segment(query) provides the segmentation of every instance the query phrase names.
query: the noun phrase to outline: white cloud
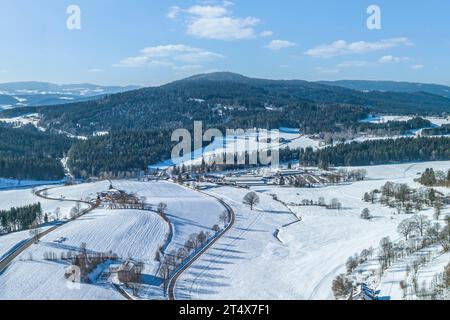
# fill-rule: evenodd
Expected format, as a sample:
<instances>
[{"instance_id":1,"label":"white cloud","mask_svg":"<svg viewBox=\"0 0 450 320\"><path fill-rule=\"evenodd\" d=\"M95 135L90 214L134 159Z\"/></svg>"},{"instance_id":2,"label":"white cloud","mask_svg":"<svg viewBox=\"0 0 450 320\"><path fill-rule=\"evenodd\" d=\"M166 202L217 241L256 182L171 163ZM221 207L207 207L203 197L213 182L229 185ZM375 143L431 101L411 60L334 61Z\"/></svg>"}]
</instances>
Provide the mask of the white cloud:
<instances>
[{"instance_id":1,"label":"white cloud","mask_svg":"<svg viewBox=\"0 0 450 320\"><path fill-rule=\"evenodd\" d=\"M410 67L414 70L420 70L424 68L425 66L422 64L415 64L417 65L413 65Z\"/></svg>"},{"instance_id":2,"label":"white cloud","mask_svg":"<svg viewBox=\"0 0 450 320\"><path fill-rule=\"evenodd\" d=\"M201 38L216 40L238 40L247 39L255 37L255 32L254 27L260 22L258 19L251 17L244 18L220 17L201 17L192 20L188 26L187 34Z\"/></svg>"},{"instance_id":3,"label":"white cloud","mask_svg":"<svg viewBox=\"0 0 450 320\"><path fill-rule=\"evenodd\" d=\"M172 6L169 10L167 14L167 18L172 19L176 19L178 15L181 11L181 8L177 6Z\"/></svg>"},{"instance_id":4,"label":"white cloud","mask_svg":"<svg viewBox=\"0 0 450 320\"><path fill-rule=\"evenodd\" d=\"M260 33L261 38L262 37L268 37L273 36L274 33L272 32L273 31L267 30Z\"/></svg>"},{"instance_id":5,"label":"white cloud","mask_svg":"<svg viewBox=\"0 0 450 320\"><path fill-rule=\"evenodd\" d=\"M271 50L279 50L296 46L296 43L284 40L273 40L265 47Z\"/></svg>"},{"instance_id":6,"label":"white cloud","mask_svg":"<svg viewBox=\"0 0 450 320\"><path fill-rule=\"evenodd\" d=\"M91 68L93 69L89 69L88 72L93 73L98 73L103 72L103 70L98 68Z\"/></svg>"},{"instance_id":7,"label":"white cloud","mask_svg":"<svg viewBox=\"0 0 450 320\"><path fill-rule=\"evenodd\" d=\"M407 57L397 57L390 55L386 55L379 59L379 61L378 61L380 64L395 63L411 60Z\"/></svg>"},{"instance_id":8,"label":"white cloud","mask_svg":"<svg viewBox=\"0 0 450 320\"><path fill-rule=\"evenodd\" d=\"M224 7L220 6L211 6L207 5L207 6L196 5L191 7L186 10L187 13L203 17L210 17L208 18L220 17L224 16L228 14L228 10Z\"/></svg>"},{"instance_id":9,"label":"white cloud","mask_svg":"<svg viewBox=\"0 0 450 320\"><path fill-rule=\"evenodd\" d=\"M228 9L234 4L229 1L224 1L219 4L214 5L210 4L195 5L185 9L176 8L172 7L168 15L169 18L176 17L179 13L183 12L186 16L187 33L192 36L205 39L220 40L228 40L226 41L247 39L256 37L256 32L255 28L261 21L254 17L237 17Z\"/></svg>"},{"instance_id":10,"label":"white cloud","mask_svg":"<svg viewBox=\"0 0 450 320\"><path fill-rule=\"evenodd\" d=\"M398 38L384 39L379 41L373 42L360 41L356 42L349 43L343 40L339 40L327 45L321 45L310 49L305 52L305 54L313 57L328 58L339 56L349 55L356 54L363 54L372 52L379 51L402 46L411 46L412 42L407 38L401 37L403 38Z\"/></svg>"},{"instance_id":11,"label":"white cloud","mask_svg":"<svg viewBox=\"0 0 450 320\"><path fill-rule=\"evenodd\" d=\"M120 67L139 67L148 66L177 68L186 67L186 64L191 65L197 65L219 59L224 58L223 55L209 51L180 44L174 45L164 45L144 48L140 51L140 55L126 58L113 66Z\"/></svg>"}]
</instances>

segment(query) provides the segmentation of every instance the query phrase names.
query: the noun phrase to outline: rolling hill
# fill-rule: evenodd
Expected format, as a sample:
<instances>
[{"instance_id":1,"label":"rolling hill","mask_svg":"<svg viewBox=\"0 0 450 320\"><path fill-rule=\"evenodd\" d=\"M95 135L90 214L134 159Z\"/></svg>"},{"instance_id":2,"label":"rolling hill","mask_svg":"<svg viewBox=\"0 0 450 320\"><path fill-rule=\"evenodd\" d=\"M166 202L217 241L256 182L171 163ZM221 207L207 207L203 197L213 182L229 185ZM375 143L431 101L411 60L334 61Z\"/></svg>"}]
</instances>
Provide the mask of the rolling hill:
<instances>
[{"instance_id":1,"label":"rolling hill","mask_svg":"<svg viewBox=\"0 0 450 320\"><path fill-rule=\"evenodd\" d=\"M40 113L43 117L42 124L48 128L62 130L76 134L90 134L99 131L157 129L168 129L191 126L194 120L202 121L208 126L239 128L288 126L302 128L305 132L336 131L348 126L372 112L392 114L418 114L422 115L437 114L450 110L450 100L442 96L423 92L366 92L318 83L296 80L275 80L255 79L232 73L212 73L195 76L159 87L145 88L107 96L93 101L71 103L58 106L32 107L4 111L1 116L10 116L29 113Z\"/></svg>"}]
</instances>

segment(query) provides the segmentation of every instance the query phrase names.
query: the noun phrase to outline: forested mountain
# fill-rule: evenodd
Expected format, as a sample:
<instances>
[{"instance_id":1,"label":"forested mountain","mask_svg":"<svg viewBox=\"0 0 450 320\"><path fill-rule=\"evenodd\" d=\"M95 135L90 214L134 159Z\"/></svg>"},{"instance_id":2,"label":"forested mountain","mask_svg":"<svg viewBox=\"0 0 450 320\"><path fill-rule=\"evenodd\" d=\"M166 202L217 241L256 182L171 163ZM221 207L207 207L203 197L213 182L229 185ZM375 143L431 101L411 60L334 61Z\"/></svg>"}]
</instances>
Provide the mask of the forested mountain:
<instances>
[{"instance_id":1,"label":"forested mountain","mask_svg":"<svg viewBox=\"0 0 450 320\"><path fill-rule=\"evenodd\" d=\"M352 80L341 80L339 81L321 81L318 83L329 85L337 86L360 91L369 91L392 92L399 92L412 93L423 92L450 98L450 87L448 86L435 84L417 83L405 82L383 81Z\"/></svg>"},{"instance_id":2,"label":"forested mountain","mask_svg":"<svg viewBox=\"0 0 450 320\"><path fill-rule=\"evenodd\" d=\"M125 178L128 172L146 170L150 164L158 162L170 158L172 146L171 139L171 132L164 130L141 130L139 131L132 131L114 132L108 135L91 138L87 141L78 141L71 149L69 153L69 160L68 164L75 176L85 178L91 176L107 175L108 178Z\"/></svg>"},{"instance_id":3,"label":"forested mountain","mask_svg":"<svg viewBox=\"0 0 450 320\"><path fill-rule=\"evenodd\" d=\"M306 132L335 131L342 127L348 127L371 112L414 114L439 114L450 109L450 100L440 96L426 93L372 92L366 93L344 88L303 81L285 81L254 79L230 73L215 73L196 76L155 88L147 88L108 96L98 100L51 107L38 107L4 111L2 115L9 116L33 112L37 112L43 115L43 125L49 128L58 129L77 134L91 134L96 131L135 130L184 127L192 125L193 120L203 121L206 126L227 127L269 127L288 126L300 128Z\"/></svg>"},{"instance_id":4,"label":"forested mountain","mask_svg":"<svg viewBox=\"0 0 450 320\"><path fill-rule=\"evenodd\" d=\"M69 150L72 145L73 140L63 135L57 135L41 132L32 126L28 126L21 128L14 128L4 125L0 125L0 177L20 179L53 180L58 180L64 178L64 170L60 160Z\"/></svg>"},{"instance_id":5,"label":"forested mountain","mask_svg":"<svg viewBox=\"0 0 450 320\"><path fill-rule=\"evenodd\" d=\"M194 121L203 121L204 127L231 128L272 128L287 127L298 128L305 134L372 132L399 133L429 126L429 122L418 117L408 122L393 122L382 125L365 124L358 122L374 112L420 114L434 114L450 110L450 101L444 97L427 93L375 92L367 93L350 89L310 82L292 80L286 81L254 79L231 73L212 73L188 78L159 87L147 88L106 96L97 100L56 106L24 107L1 112L0 117L15 116L37 112L43 118L39 126L46 128L48 132L41 132L31 127L16 129L4 126L0 128L2 139L0 143L0 177L24 179L61 179L64 174L60 161L64 154L69 154L69 165L73 173L78 177L105 175L120 177L132 171L143 170L150 164L169 158L172 146L171 134L174 129L181 128L192 130ZM392 147L403 149L393 143L386 145L362 144L355 148L345 145L332 149L335 155L322 151L314 161L340 165L380 163L388 161L421 160L422 152L411 151L414 155L401 158ZM441 151L440 144L435 151L426 145L423 150L429 150L423 157L428 158L437 152L439 159L449 154ZM61 132L89 136L87 141L72 140L60 134L52 134ZM419 140L408 142L414 150L426 143ZM108 135L91 137L97 131L109 131Z\"/></svg>"}]
</instances>

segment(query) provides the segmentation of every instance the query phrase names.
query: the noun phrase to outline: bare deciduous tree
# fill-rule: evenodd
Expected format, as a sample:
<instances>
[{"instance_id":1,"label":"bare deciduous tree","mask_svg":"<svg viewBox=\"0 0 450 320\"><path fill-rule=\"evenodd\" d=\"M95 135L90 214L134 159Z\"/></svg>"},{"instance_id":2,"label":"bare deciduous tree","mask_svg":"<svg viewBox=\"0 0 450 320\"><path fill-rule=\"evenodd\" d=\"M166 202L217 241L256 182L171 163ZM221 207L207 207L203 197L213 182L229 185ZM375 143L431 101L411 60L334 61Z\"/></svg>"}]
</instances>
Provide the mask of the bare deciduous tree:
<instances>
[{"instance_id":1,"label":"bare deciduous tree","mask_svg":"<svg viewBox=\"0 0 450 320\"><path fill-rule=\"evenodd\" d=\"M340 274L334 281L333 279L332 288L333 292L336 299L345 298L346 298L351 294L353 289L353 285L351 281L343 274Z\"/></svg>"},{"instance_id":2,"label":"bare deciduous tree","mask_svg":"<svg viewBox=\"0 0 450 320\"><path fill-rule=\"evenodd\" d=\"M409 236L417 229L416 222L412 219L406 219L402 221L401 221L397 228L398 233L404 236L405 236L405 240L408 240Z\"/></svg>"},{"instance_id":3,"label":"bare deciduous tree","mask_svg":"<svg viewBox=\"0 0 450 320\"><path fill-rule=\"evenodd\" d=\"M259 204L260 200L258 195L254 192L250 192L244 197L243 202L246 205L250 206L250 208L252 211L255 205Z\"/></svg>"},{"instance_id":4,"label":"bare deciduous tree","mask_svg":"<svg viewBox=\"0 0 450 320\"><path fill-rule=\"evenodd\" d=\"M31 237L32 238L34 243L38 243L39 242L39 238L40 230L39 225L37 221L34 221L31 226L31 228L29 232Z\"/></svg>"},{"instance_id":5,"label":"bare deciduous tree","mask_svg":"<svg viewBox=\"0 0 450 320\"><path fill-rule=\"evenodd\" d=\"M429 221L427 216L423 215L416 215L412 218L415 223L416 228L419 232L422 238L426 230L430 225L430 221Z\"/></svg>"}]
</instances>

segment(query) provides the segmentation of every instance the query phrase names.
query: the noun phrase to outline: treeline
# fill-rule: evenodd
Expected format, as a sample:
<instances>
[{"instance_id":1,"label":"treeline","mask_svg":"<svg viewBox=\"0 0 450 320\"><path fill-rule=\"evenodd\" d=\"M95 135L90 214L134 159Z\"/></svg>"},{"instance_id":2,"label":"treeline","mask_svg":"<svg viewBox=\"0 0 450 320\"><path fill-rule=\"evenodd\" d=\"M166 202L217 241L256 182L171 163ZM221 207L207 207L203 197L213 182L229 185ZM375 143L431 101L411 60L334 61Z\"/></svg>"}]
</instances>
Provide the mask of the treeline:
<instances>
[{"instance_id":1,"label":"treeline","mask_svg":"<svg viewBox=\"0 0 450 320\"><path fill-rule=\"evenodd\" d=\"M40 180L58 180L64 178L64 170L60 161L71 147L73 140L63 135L53 134L39 131L31 125L20 128L15 128L5 125L0 125L0 177L17 179L21 180L25 179Z\"/></svg>"},{"instance_id":2,"label":"treeline","mask_svg":"<svg viewBox=\"0 0 450 320\"><path fill-rule=\"evenodd\" d=\"M435 138L407 138L365 141L361 143L356 142L340 144L315 151L311 148L301 149L297 150L285 149L280 151L280 158L282 161L295 160L299 160L300 164L308 166L319 166L326 169L331 166L359 166L378 165L402 162L441 161L450 160L450 137L437 137Z\"/></svg>"},{"instance_id":3,"label":"treeline","mask_svg":"<svg viewBox=\"0 0 450 320\"><path fill-rule=\"evenodd\" d=\"M0 210L0 217L2 232L5 233L30 229L33 224L39 222L44 219L41 205L42 204L39 203L21 207L15 207L8 210Z\"/></svg>"}]
</instances>

